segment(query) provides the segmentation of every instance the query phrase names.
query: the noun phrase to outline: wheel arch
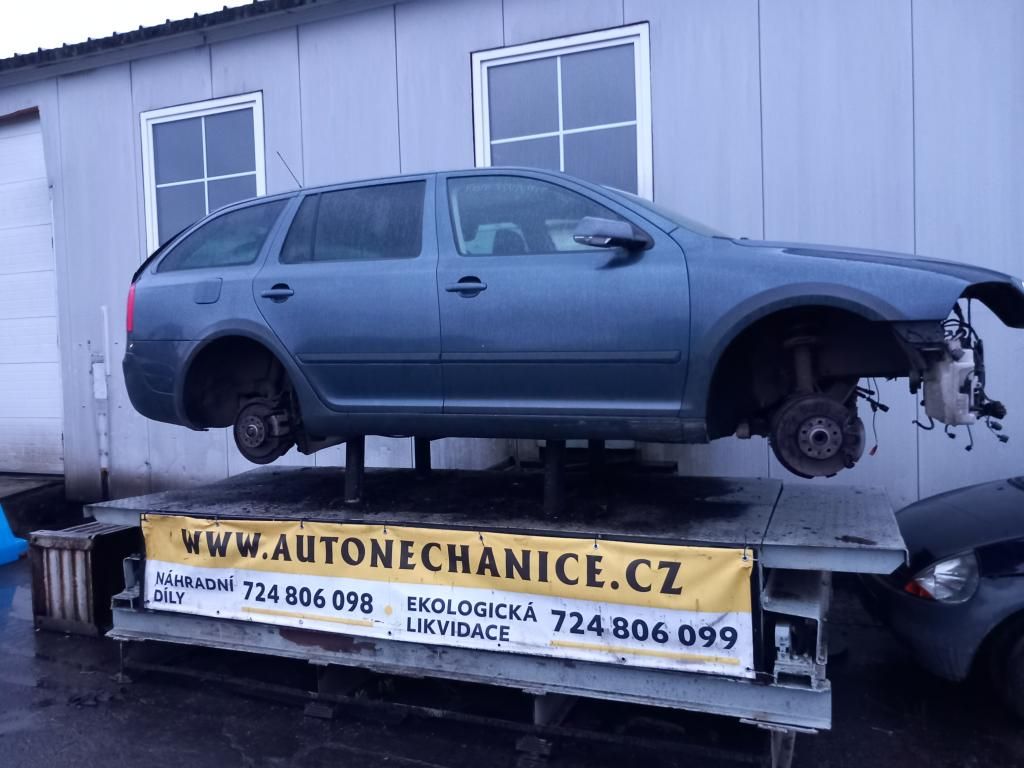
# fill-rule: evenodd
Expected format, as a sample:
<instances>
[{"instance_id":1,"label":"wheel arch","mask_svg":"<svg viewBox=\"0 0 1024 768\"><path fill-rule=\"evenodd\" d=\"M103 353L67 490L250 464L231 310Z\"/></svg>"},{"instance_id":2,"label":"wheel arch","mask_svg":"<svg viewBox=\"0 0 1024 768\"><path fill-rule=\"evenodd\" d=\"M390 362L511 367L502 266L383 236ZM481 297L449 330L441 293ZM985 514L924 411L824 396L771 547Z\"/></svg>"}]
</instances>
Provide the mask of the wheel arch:
<instances>
[{"instance_id":1,"label":"wheel arch","mask_svg":"<svg viewBox=\"0 0 1024 768\"><path fill-rule=\"evenodd\" d=\"M223 424L217 425L205 425L196 419L196 415L189 406L189 384L196 372L196 364L201 364L216 350L227 344L252 345L252 349L260 349L280 366L288 382L295 392L297 400L301 401L310 391L305 380L285 350L261 329L247 324L214 329L190 350L181 367L182 372L178 379L175 394L177 408L185 423L195 429L204 429L210 426L227 426Z\"/></svg>"},{"instance_id":2,"label":"wheel arch","mask_svg":"<svg viewBox=\"0 0 1024 768\"><path fill-rule=\"evenodd\" d=\"M755 299L737 307L720 320L707 335L714 340L710 353L706 357L708 372L701 391L709 439L713 439L731 434L730 426L735 408L730 409L727 404L735 398L734 387L730 388L723 379L735 358L758 331L791 316L820 314L864 324L886 323L906 319L900 312L875 296L853 289L840 293L834 291L835 286L811 284L789 286L785 292L766 292Z\"/></svg>"},{"instance_id":3,"label":"wheel arch","mask_svg":"<svg viewBox=\"0 0 1024 768\"><path fill-rule=\"evenodd\" d=\"M994 622L978 646L972 660L972 670L980 663L987 664L991 673L997 674L1002 655L1009 651L1009 646L1017 636L1024 633L1024 607L1015 611L1011 612Z\"/></svg>"}]
</instances>

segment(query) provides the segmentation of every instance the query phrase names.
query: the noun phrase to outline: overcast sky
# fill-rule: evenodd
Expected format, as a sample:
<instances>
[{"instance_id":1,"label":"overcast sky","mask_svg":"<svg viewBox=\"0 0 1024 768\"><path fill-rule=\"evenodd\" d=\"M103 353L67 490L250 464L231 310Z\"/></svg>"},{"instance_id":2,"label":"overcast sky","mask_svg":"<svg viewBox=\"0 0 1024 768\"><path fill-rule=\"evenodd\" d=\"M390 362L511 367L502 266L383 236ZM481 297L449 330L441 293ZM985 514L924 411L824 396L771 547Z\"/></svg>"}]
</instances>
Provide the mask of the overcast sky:
<instances>
[{"instance_id":1,"label":"overcast sky","mask_svg":"<svg viewBox=\"0 0 1024 768\"><path fill-rule=\"evenodd\" d=\"M176 20L189 17L197 12L201 14L219 10L223 7L247 4L246 0L0 0L0 59L16 54L33 52L40 48L48 48L109 36L114 32L123 32L163 23L167 19Z\"/></svg>"}]
</instances>

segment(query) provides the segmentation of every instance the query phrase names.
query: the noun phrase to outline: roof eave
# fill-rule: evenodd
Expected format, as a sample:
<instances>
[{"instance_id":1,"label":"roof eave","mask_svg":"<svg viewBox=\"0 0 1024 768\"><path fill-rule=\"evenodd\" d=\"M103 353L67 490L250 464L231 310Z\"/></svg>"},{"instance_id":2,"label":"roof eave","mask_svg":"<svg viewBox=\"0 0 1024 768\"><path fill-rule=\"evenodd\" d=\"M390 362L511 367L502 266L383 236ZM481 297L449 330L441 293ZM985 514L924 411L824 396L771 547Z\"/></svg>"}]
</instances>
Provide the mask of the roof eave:
<instances>
[{"instance_id":1,"label":"roof eave","mask_svg":"<svg viewBox=\"0 0 1024 768\"><path fill-rule=\"evenodd\" d=\"M94 51L69 55L54 61L30 63L0 72L0 88L29 83L144 58L166 54L201 46L284 29L333 17L350 14L409 0L321 0L310 4L276 10L254 17L246 16L211 24L202 28L154 36L146 40L101 48L103 41L90 41L98 46Z\"/></svg>"}]
</instances>

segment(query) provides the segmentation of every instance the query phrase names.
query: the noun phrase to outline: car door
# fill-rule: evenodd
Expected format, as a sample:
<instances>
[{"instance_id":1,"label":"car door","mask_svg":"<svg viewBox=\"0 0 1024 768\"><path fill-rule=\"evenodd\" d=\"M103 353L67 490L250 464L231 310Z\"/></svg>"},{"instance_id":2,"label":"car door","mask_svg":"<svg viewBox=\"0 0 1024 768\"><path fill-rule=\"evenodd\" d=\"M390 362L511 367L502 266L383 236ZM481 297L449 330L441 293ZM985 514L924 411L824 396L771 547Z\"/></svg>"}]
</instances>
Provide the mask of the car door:
<instances>
[{"instance_id":1,"label":"car door","mask_svg":"<svg viewBox=\"0 0 1024 768\"><path fill-rule=\"evenodd\" d=\"M433 177L424 177L356 184L306 194L279 251L270 255L253 283L255 299L268 324L285 345L319 396L332 409L345 412L441 412L439 316L436 295L436 241L433 217L423 213L434 210Z\"/></svg>"},{"instance_id":2,"label":"car door","mask_svg":"<svg viewBox=\"0 0 1024 768\"><path fill-rule=\"evenodd\" d=\"M570 181L525 173L494 172L438 177L438 294L441 311L442 355L446 413L676 417L681 409L688 341L688 292L685 259L680 247L669 236L623 206ZM628 220L652 236L653 246L641 251L583 246L572 239L576 225L585 216Z\"/></svg>"}]
</instances>

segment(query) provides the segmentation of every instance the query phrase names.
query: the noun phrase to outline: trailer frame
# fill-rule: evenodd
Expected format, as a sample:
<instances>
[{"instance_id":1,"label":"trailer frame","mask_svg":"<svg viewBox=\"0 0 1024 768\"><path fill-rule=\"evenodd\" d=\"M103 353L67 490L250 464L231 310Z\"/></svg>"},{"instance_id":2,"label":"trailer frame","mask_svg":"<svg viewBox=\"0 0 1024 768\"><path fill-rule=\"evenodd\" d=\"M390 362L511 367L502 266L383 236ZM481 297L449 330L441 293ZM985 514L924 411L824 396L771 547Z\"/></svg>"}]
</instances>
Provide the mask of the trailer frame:
<instances>
[{"instance_id":1,"label":"trailer frame","mask_svg":"<svg viewBox=\"0 0 1024 768\"><path fill-rule=\"evenodd\" d=\"M831 728L831 687L827 677L827 622L833 573L889 573L904 563L906 551L889 501L882 491L756 479L687 478L630 471L583 475L579 483L559 467L561 509L544 503L550 473L510 471L358 470L361 502L350 499L352 484L335 468L267 468L193 488L89 505L88 511L101 522L136 526L147 515L181 515L229 520L288 520L373 523L697 545L748 548L756 566L753 576L756 679L530 655L316 631L311 629L148 609L143 606L144 555L125 559L125 589L113 599L113 626L107 637L124 642L156 641L302 659L312 664L356 668L384 674L448 679L520 689L536 696L535 719L540 724L553 717L550 702L580 697L673 708L731 717L771 731L771 764L788 767L792 759L795 735Z\"/></svg>"}]
</instances>

